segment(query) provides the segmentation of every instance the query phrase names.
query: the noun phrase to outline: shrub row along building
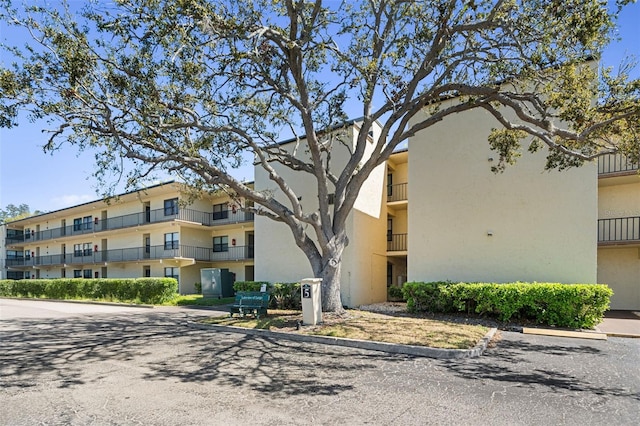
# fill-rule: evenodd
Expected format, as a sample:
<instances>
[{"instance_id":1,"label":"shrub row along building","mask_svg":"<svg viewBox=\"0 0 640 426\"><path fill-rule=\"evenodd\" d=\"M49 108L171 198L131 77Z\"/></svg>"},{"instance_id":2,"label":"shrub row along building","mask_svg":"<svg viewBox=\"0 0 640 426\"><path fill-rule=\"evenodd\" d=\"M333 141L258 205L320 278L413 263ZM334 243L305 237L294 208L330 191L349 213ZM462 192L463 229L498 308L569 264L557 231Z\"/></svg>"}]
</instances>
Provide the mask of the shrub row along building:
<instances>
[{"instance_id":1,"label":"shrub row along building","mask_svg":"<svg viewBox=\"0 0 640 426\"><path fill-rule=\"evenodd\" d=\"M544 170L546 151L525 155L499 175L490 170L497 157L485 140L495 122L485 112L466 112L464 121L452 116L409 140L408 149L396 153L373 172L361 191L347 226L350 243L343 257L341 287L343 304L350 307L387 300L387 288L409 281L431 281L442 280L500 282L527 281L573 283L606 283L614 290L612 309L640 309L640 181L637 164L630 164L621 156L609 155L592 164L560 172ZM202 268L227 268L239 280L296 281L311 274L311 268L285 225L243 211L224 194L205 195L185 206L178 202L183 198L178 182L168 182L125 194L108 204L100 200L8 223L2 233L1 278L116 277L166 276L178 278L180 293L194 293ZM308 212L318 207L313 183L304 176L282 170ZM350 144L354 144L360 126L356 120L340 132L344 143L335 145L332 155L335 169L348 158ZM254 186L259 190L272 190L275 197L283 196L260 168L256 168Z\"/></svg>"}]
</instances>

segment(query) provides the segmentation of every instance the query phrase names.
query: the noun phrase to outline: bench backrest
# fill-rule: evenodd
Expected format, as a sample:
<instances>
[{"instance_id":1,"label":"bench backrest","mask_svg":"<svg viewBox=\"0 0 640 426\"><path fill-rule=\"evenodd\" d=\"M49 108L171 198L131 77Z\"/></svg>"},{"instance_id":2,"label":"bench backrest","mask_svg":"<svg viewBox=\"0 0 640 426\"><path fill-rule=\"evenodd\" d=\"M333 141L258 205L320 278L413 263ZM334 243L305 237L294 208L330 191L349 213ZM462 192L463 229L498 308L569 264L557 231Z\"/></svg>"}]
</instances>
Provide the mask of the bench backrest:
<instances>
[{"instance_id":1,"label":"bench backrest","mask_svg":"<svg viewBox=\"0 0 640 426\"><path fill-rule=\"evenodd\" d=\"M265 292L245 291L240 291L236 293L235 300L236 305L248 304L255 305L259 305L263 307L268 307L269 300L270 294Z\"/></svg>"}]
</instances>

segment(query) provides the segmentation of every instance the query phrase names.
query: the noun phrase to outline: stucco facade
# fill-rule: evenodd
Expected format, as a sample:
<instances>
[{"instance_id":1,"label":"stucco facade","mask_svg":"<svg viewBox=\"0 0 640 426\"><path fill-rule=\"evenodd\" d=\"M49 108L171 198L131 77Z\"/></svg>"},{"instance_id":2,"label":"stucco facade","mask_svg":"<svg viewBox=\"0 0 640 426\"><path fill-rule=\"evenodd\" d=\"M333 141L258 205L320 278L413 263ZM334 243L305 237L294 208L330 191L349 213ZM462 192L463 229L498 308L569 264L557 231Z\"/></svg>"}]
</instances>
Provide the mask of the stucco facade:
<instances>
[{"instance_id":1,"label":"stucco facade","mask_svg":"<svg viewBox=\"0 0 640 426\"><path fill-rule=\"evenodd\" d=\"M539 281L570 283L593 283L597 281L596 255L597 243L594 227L597 219L597 168L592 164L562 172L544 171L545 151L534 154L524 153L515 165L507 167L505 173L495 174L490 169L499 156L491 151L487 141L491 128L498 126L491 115L479 110L449 117L427 130L420 132L409 141L409 206L408 279L423 281L447 280L500 282L519 281Z\"/></svg>"},{"instance_id":2,"label":"stucco facade","mask_svg":"<svg viewBox=\"0 0 640 426\"><path fill-rule=\"evenodd\" d=\"M609 285L614 292L611 303L612 308L640 310L640 181L637 164L629 164L620 156L606 156L601 159L599 167L598 192L598 282Z\"/></svg>"},{"instance_id":3,"label":"stucco facade","mask_svg":"<svg viewBox=\"0 0 640 426\"><path fill-rule=\"evenodd\" d=\"M386 287L384 271L386 267L384 198L385 166L382 165L375 169L363 186L346 224L349 243L343 255L341 274L341 295L343 304L352 307L386 300ZM257 279L275 282L294 282L306 277L313 277L311 266L305 255L296 245L291 231L288 226L257 215L255 223L256 237L256 256L255 271ZM306 214L319 210L315 181L308 174L276 166L277 171L290 185L299 198ZM355 123L334 136L340 137L344 143L334 143L332 153L332 169L338 171L344 168L350 156L348 147L354 147L359 125ZM276 199L286 203L284 195L261 167L257 166L255 172L255 186L258 190L271 192ZM301 156L305 156L304 139L299 147L294 141L281 144L283 149L294 150Z\"/></svg>"}]
</instances>

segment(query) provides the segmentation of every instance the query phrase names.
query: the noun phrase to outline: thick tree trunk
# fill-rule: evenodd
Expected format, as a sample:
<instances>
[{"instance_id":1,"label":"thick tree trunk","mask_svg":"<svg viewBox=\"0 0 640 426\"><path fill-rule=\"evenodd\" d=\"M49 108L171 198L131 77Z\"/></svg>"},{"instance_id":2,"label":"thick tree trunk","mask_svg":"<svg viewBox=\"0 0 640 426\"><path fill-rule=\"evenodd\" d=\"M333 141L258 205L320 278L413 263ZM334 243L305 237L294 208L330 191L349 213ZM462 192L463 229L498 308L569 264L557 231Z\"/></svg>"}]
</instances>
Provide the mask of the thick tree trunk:
<instances>
[{"instance_id":1,"label":"thick tree trunk","mask_svg":"<svg viewBox=\"0 0 640 426\"><path fill-rule=\"evenodd\" d=\"M322 300L322 312L343 313L344 309L342 303L340 291L341 267L341 260L336 261L330 261L326 262L324 268L320 271L316 271L316 277L322 278L321 294Z\"/></svg>"}]
</instances>

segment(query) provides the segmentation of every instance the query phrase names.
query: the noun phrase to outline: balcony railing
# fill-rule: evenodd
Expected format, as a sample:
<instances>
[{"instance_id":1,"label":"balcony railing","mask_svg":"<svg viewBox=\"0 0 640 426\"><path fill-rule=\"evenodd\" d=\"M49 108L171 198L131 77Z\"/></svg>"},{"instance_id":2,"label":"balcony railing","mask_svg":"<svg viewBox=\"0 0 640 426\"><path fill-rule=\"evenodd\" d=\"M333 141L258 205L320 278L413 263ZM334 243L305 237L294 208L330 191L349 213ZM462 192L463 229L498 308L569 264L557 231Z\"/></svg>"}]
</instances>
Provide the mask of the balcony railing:
<instances>
[{"instance_id":1,"label":"balcony railing","mask_svg":"<svg viewBox=\"0 0 640 426\"><path fill-rule=\"evenodd\" d=\"M407 234L387 234L387 251L407 251Z\"/></svg>"},{"instance_id":2,"label":"balcony railing","mask_svg":"<svg viewBox=\"0 0 640 426\"><path fill-rule=\"evenodd\" d=\"M598 158L598 174L603 175L626 172L636 171L640 168L640 164L629 161L627 158L620 154L608 154L602 156Z\"/></svg>"},{"instance_id":3,"label":"balcony railing","mask_svg":"<svg viewBox=\"0 0 640 426\"><path fill-rule=\"evenodd\" d=\"M207 226L212 226L252 221L254 217L253 213L241 211L226 211L214 213L187 209L179 209L175 212L160 209L137 213L87 222L41 231L32 231L23 235L7 235L6 244L17 244L25 242L49 240L69 236L88 234L110 230L114 230L151 224L178 220L197 223Z\"/></svg>"},{"instance_id":4,"label":"balcony railing","mask_svg":"<svg viewBox=\"0 0 640 426\"><path fill-rule=\"evenodd\" d=\"M603 219L598 220L598 242L604 243L611 242L640 242L640 217L627 217L623 218Z\"/></svg>"},{"instance_id":5,"label":"balcony railing","mask_svg":"<svg viewBox=\"0 0 640 426\"><path fill-rule=\"evenodd\" d=\"M407 192L408 183L401 183L399 184L387 185L387 202L403 201L408 199Z\"/></svg>"},{"instance_id":6,"label":"balcony railing","mask_svg":"<svg viewBox=\"0 0 640 426\"><path fill-rule=\"evenodd\" d=\"M165 246L156 246L115 249L86 253L82 252L40 256L33 256L26 258L6 258L6 267L20 267L70 265L97 264L107 262L111 263L152 260L172 258L183 258L214 262L219 261L235 261L252 259L254 255L254 246L240 246L228 247L227 251L214 253L212 248L181 245L174 248L165 248Z\"/></svg>"}]
</instances>

